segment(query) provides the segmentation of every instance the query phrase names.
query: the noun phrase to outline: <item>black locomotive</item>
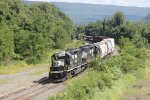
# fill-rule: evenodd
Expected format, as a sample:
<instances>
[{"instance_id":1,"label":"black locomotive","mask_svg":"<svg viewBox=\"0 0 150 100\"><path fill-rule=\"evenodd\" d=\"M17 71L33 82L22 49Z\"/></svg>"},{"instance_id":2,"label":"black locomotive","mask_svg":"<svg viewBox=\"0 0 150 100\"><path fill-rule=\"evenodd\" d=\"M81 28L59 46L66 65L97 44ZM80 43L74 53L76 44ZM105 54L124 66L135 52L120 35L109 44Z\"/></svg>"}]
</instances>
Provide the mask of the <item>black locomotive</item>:
<instances>
[{"instance_id":1,"label":"black locomotive","mask_svg":"<svg viewBox=\"0 0 150 100\"><path fill-rule=\"evenodd\" d=\"M97 55L102 58L112 52L113 52L114 48L114 39L112 38L107 38L109 39L105 39L100 42L95 43L83 46L79 48L67 49L69 50L62 51L58 53L56 53L51 57L52 63L52 64L50 68L49 77L53 79L55 81L53 82L58 82L66 80L68 77L77 75L79 73L86 69L87 66L96 56ZM111 46L109 45L107 44L111 44Z\"/></svg>"}]
</instances>

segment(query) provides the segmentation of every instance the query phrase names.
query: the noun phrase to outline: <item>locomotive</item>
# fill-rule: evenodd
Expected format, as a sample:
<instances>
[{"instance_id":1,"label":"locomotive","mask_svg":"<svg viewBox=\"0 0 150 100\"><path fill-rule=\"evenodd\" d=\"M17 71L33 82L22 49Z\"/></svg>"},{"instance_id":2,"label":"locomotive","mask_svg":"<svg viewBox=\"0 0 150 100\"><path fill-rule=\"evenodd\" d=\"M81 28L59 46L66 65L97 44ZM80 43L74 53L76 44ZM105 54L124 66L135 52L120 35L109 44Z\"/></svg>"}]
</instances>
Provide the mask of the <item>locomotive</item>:
<instances>
[{"instance_id":1,"label":"locomotive","mask_svg":"<svg viewBox=\"0 0 150 100\"><path fill-rule=\"evenodd\" d=\"M82 46L78 48L68 49L67 50L56 53L51 57L51 65L49 73L49 78L53 79L54 82L60 82L66 80L68 77L77 75L79 73L83 71L87 68L87 66L94 58L98 56L98 57L103 58L108 55L114 51L115 43L113 38L106 38L98 42Z\"/></svg>"}]
</instances>

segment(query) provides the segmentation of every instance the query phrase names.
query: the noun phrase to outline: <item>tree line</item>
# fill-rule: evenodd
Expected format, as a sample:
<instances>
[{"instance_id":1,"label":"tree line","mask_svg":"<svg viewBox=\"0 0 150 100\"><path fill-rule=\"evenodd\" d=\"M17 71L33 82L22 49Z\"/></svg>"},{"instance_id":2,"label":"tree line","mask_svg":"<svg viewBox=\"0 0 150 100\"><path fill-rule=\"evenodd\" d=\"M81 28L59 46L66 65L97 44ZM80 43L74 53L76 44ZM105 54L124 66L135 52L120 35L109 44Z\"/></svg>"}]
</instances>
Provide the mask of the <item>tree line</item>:
<instances>
[{"instance_id":1,"label":"tree line","mask_svg":"<svg viewBox=\"0 0 150 100\"><path fill-rule=\"evenodd\" d=\"M68 16L67 16L54 5L49 3L40 3L29 5L25 4L22 0L4 0L0 1L0 63L2 64L6 64L12 60L24 60L28 63L38 63L43 59L45 58L47 52L52 48L63 48L65 44L71 40L74 36L74 27L73 23L69 18Z\"/></svg>"},{"instance_id":2,"label":"tree line","mask_svg":"<svg viewBox=\"0 0 150 100\"><path fill-rule=\"evenodd\" d=\"M77 30L77 33L83 35L81 34L85 34L87 36L109 36L115 38L116 43L118 43L121 36L128 38L133 41L133 43L137 45L137 47L141 48L142 47L148 47L150 42L150 24L142 22L142 21L137 22L133 22L127 21L125 19L125 15L121 12L117 12L110 18L102 20L104 21L99 21L85 25L79 26Z\"/></svg>"}]
</instances>

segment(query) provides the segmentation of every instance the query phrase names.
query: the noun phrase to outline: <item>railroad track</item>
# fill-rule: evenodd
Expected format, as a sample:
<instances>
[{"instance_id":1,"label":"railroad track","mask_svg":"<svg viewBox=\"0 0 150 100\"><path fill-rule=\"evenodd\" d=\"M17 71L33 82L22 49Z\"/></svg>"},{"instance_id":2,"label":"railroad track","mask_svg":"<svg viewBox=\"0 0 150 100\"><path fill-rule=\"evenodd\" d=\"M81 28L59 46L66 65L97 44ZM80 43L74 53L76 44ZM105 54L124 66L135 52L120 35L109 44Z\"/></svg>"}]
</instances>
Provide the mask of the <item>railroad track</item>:
<instances>
[{"instance_id":1,"label":"railroad track","mask_svg":"<svg viewBox=\"0 0 150 100\"><path fill-rule=\"evenodd\" d=\"M44 78L39 81L31 83L28 84L16 89L1 95L0 96L0 100L30 100L35 98L33 97L36 97L46 92L51 89L54 89L58 87L63 84L63 82L59 83L52 83L52 80L51 80L47 78ZM116 50L114 50L115 54L111 56L115 56L119 54L120 53ZM82 75L85 71L81 72L77 75L79 76Z\"/></svg>"},{"instance_id":2,"label":"railroad track","mask_svg":"<svg viewBox=\"0 0 150 100\"><path fill-rule=\"evenodd\" d=\"M53 83L49 82L52 80L46 79L43 80L39 82L30 83L22 87L16 89L4 94L0 95L0 100L28 100L32 99L37 96L44 93L49 90L52 89L54 89L61 85L63 83Z\"/></svg>"}]
</instances>

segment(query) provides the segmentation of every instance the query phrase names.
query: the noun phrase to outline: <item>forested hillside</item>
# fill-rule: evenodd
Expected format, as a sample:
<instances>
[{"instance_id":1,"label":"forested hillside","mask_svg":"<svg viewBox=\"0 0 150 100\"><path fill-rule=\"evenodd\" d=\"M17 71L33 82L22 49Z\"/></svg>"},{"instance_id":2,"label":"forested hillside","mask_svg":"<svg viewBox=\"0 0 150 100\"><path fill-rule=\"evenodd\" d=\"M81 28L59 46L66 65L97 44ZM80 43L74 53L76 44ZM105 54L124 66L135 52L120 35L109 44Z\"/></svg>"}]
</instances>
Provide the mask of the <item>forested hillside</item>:
<instances>
[{"instance_id":1,"label":"forested hillside","mask_svg":"<svg viewBox=\"0 0 150 100\"><path fill-rule=\"evenodd\" d=\"M131 7L117 6L109 5L93 4L89 4L75 3L59 2L51 2L58 7L70 17L74 22L75 23L78 25L88 24L89 22L93 22L97 20L103 20L104 18L108 18L112 16L115 12L119 11L123 12L126 16L125 18L126 20L135 21L142 20L146 15L150 13L150 8ZM37 2L39 1L35 1L25 0L25 3L30 4L32 4Z\"/></svg>"},{"instance_id":2,"label":"forested hillside","mask_svg":"<svg viewBox=\"0 0 150 100\"><path fill-rule=\"evenodd\" d=\"M3 0L1 1L0 2L0 63L2 64L6 64L10 62L12 60L24 60L28 63L38 63L44 59L46 55L47 52L52 48L63 48L66 43L66 42L70 41L71 37L73 37L74 33L74 26L71 20L62 12L56 7L52 4L48 3L39 3L30 5L26 5L22 0Z\"/></svg>"},{"instance_id":3,"label":"forested hillside","mask_svg":"<svg viewBox=\"0 0 150 100\"><path fill-rule=\"evenodd\" d=\"M144 19L144 20L146 23L150 23L150 14L148 14Z\"/></svg>"}]
</instances>

